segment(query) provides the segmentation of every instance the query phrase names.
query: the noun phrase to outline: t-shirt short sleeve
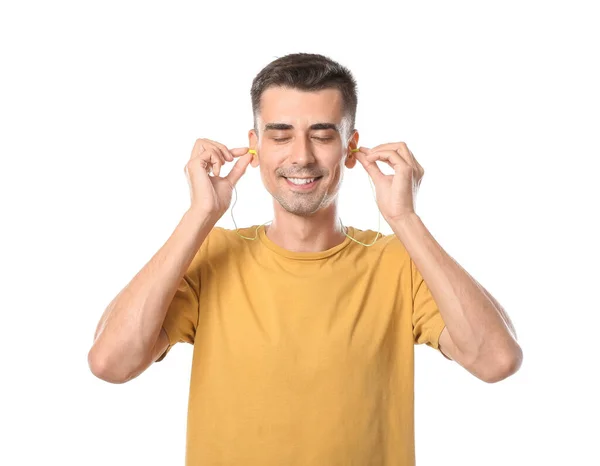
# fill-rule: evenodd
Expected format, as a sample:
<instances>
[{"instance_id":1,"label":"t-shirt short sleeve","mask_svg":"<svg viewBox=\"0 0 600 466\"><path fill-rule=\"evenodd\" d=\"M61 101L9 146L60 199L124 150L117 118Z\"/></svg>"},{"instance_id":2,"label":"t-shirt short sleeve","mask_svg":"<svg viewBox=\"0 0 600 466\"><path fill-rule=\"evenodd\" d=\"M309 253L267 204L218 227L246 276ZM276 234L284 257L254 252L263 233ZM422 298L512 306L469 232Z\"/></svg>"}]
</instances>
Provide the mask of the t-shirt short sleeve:
<instances>
[{"instance_id":1,"label":"t-shirt short sleeve","mask_svg":"<svg viewBox=\"0 0 600 466\"><path fill-rule=\"evenodd\" d=\"M199 283L194 281L194 276L189 269L181 280L174 296L169 306L163 325L169 340L169 345L156 362L162 361L173 346L177 343L181 342L194 343L199 314Z\"/></svg>"},{"instance_id":2,"label":"t-shirt short sleeve","mask_svg":"<svg viewBox=\"0 0 600 466\"><path fill-rule=\"evenodd\" d=\"M413 261L411 259L411 271L413 303L412 321L413 325L413 335L415 344L425 344L437 350L446 357L439 348L439 337L445 326L437 304L434 299L429 288Z\"/></svg>"}]
</instances>

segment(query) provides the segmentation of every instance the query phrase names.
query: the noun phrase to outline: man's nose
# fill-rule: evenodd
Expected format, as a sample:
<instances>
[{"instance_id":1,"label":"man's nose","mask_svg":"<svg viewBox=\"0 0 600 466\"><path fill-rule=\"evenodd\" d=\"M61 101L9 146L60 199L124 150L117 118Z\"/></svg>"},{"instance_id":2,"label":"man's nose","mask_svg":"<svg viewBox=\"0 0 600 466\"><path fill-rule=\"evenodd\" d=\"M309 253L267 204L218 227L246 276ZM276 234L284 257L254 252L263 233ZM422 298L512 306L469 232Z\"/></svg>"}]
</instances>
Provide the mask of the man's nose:
<instances>
[{"instance_id":1,"label":"man's nose","mask_svg":"<svg viewBox=\"0 0 600 466\"><path fill-rule=\"evenodd\" d=\"M303 166L308 165L315 162L315 160L313 152L307 137L303 136L301 137L294 138L293 144L290 146L291 152L289 158L292 163Z\"/></svg>"}]
</instances>

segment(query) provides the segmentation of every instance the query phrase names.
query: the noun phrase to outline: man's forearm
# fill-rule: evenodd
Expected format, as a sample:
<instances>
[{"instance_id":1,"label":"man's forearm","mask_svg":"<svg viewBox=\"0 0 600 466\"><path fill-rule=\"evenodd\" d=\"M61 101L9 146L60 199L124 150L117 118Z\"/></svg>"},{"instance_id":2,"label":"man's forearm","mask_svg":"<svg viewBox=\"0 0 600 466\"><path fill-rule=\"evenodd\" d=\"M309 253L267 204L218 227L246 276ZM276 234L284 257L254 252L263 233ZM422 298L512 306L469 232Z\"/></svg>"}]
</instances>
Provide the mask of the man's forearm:
<instances>
[{"instance_id":1,"label":"man's forearm","mask_svg":"<svg viewBox=\"0 0 600 466\"><path fill-rule=\"evenodd\" d=\"M88 356L92 370L104 379L115 381L124 380L139 367L148 358L157 339L169 305L183 276L187 270L204 240L216 223L212 218L188 210L184 215L172 234L166 242L111 302L104 312L97 327L93 345Z\"/></svg>"},{"instance_id":2,"label":"man's forearm","mask_svg":"<svg viewBox=\"0 0 600 466\"><path fill-rule=\"evenodd\" d=\"M430 233L416 213L390 224L394 232L406 248L412 260L428 286L439 309L453 343L466 361L470 364L491 367L519 357L520 351L510 320L496 300L452 258L448 255Z\"/></svg>"}]
</instances>

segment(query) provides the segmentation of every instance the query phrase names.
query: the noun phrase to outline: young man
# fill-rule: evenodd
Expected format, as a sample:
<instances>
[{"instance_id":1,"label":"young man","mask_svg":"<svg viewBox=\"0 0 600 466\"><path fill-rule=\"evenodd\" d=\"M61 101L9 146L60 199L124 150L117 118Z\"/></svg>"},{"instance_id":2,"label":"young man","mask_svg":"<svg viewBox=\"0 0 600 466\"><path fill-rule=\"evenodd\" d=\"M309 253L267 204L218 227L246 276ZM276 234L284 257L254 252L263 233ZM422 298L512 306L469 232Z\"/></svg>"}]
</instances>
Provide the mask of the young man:
<instances>
[{"instance_id":1,"label":"young man","mask_svg":"<svg viewBox=\"0 0 600 466\"><path fill-rule=\"evenodd\" d=\"M522 356L511 321L497 301L439 247L414 211L414 196L424 172L404 142L357 149L359 136L354 126L357 101L355 80L347 69L322 55L292 54L273 61L254 78L251 94L255 121L248 147L232 149L209 139L197 140L186 168L191 188L191 206L167 242L109 305L101 319L89 357L91 371L103 380L121 384L139 375L155 361L161 361L178 341L194 344L189 404L186 465L414 465L414 344L426 343L486 382L500 381L518 370ZM345 169L355 168L357 159L375 183L379 209L395 233L383 236L342 224L338 216L337 197ZM275 202L272 223L233 230L214 226L230 205L233 188L250 163L260 169L262 180ZM227 177L219 176L222 164L238 159ZM395 175L383 175L375 161L392 165Z\"/></svg>"}]
</instances>

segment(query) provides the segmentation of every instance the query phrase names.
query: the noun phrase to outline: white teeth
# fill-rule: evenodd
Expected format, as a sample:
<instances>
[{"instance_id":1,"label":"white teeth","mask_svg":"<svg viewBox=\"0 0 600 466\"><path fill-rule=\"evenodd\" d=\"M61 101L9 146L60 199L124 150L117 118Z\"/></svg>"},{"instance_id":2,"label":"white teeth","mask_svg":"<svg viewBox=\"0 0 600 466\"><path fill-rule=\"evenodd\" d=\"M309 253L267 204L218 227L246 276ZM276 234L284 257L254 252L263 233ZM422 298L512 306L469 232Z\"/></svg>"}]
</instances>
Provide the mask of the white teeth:
<instances>
[{"instance_id":1,"label":"white teeth","mask_svg":"<svg viewBox=\"0 0 600 466\"><path fill-rule=\"evenodd\" d=\"M315 180L315 178L306 179L302 179L288 178L288 180L294 184L300 185L307 184Z\"/></svg>"}]
</instances>

